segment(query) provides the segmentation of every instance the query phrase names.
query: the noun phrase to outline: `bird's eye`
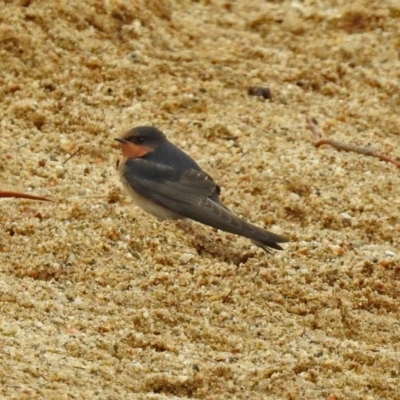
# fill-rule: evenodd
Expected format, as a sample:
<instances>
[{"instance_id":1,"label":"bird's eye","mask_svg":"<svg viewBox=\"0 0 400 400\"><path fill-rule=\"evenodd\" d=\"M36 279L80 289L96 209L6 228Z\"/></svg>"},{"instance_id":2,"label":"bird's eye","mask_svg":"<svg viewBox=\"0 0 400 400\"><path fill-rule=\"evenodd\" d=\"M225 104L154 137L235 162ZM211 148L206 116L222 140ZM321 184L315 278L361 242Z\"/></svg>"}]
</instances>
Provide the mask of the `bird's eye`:
<instances>
[{"instance_id":1,"label":"bird's eye","mask_svg":"<svg viewBox=\"0 0 400 400\"><path fill-rule=\"evenodd\" d=\"M138 137L137 136L136 141L138 144L143 144L145 142L145 138L143 137Z\"/></svg>"}]
</instances>

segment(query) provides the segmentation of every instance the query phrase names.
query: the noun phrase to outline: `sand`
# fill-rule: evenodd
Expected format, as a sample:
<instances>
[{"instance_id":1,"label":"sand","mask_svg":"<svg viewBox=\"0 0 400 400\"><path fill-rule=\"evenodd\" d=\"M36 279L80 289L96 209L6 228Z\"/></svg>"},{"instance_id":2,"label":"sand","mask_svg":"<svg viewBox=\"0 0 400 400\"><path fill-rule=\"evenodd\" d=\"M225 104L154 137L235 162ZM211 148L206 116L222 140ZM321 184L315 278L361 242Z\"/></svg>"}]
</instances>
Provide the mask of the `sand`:
<instances>
[{"instance_id":1,"label":"sand","mask_svg":"<svg viewBox=\"0 0 400 400\"><path fill-rule=\"evenodd\" d=\"M400 159L400 4L397 0L248 1L75 0L61 1L25 0L0 2L0 189L47 196L56 203L0 198L0 398L9 399L400 399L400 171L394 164L353 152L341 152L327 145L316 148L305 118L314 117L322 134L334 140L371 148ZM284 250L267 255L248 240L195 223L161 222L138 209L122 189L115 166L120 153L113 139L136 125L155 125L190 155L221 185L223 202L244 218L290 239ZM251 85L269 88L271 100L247 94Z\"/></svg>"}]
</instances>

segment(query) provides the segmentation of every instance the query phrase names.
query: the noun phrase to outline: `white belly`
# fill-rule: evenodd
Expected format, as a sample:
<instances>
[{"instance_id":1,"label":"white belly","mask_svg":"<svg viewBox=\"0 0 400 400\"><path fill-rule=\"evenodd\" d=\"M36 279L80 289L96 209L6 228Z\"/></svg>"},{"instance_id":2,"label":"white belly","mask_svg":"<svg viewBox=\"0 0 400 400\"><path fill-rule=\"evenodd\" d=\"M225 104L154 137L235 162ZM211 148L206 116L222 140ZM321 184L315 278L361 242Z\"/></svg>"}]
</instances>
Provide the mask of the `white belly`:
<instances>
[{"instance_id":1,"label":"white belly","mask_svg":"<svg viewBox=\"0 0 400 400\"><path fill-rule=\"evenodd\" d=\"M181 219L185 217L172 211L153 202L148 200L134 191L123 177L121 175L121 181L124 187L127 191L130 196L136 204L145 211L163 220L168 219Z\"/></svg>"}]
</instances>

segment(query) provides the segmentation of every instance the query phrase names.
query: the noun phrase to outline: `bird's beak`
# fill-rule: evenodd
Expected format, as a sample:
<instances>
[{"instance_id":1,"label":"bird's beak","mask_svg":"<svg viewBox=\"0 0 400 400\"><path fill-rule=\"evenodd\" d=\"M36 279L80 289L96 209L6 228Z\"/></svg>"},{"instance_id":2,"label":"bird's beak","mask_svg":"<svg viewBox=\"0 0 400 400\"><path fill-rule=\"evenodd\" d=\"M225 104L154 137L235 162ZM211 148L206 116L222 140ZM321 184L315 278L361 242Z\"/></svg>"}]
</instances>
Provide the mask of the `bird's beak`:
<instances>
[{"instance_id":1,"label":"bird's beak","mask_svg":"<svg viewBox=\"0 0 400 400\"><path fill-rule=\"evenodd\" d=\"M129 142L124 138L115 138L114 140L124 144L125 143Z\"/></svg>"}]
</instances>

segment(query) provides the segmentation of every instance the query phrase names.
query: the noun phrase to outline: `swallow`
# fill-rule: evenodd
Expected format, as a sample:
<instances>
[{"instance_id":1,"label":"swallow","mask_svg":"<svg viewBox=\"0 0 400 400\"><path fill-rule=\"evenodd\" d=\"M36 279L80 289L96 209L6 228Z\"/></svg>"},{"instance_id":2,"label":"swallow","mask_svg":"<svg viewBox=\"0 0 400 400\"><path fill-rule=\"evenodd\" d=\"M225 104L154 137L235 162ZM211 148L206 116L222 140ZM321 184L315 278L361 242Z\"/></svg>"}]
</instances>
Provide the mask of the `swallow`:
<instances>
[{"instance_id":1,"label":"swallow","mask_svg":"<svg viewBox=\"0 0 400 400\"><path fill-rule=\"evenodd\" d=\"M203 171L197 163L188 155L168 140L163 132L152 126L139 126L128 131L123 137L114 139L120 143L122 158L117 166L122 184L137 205L145 211L163 220L168 219L181 219L188 218L220 230L246 237L267 252L271 249L283 250L279 243L286 243L287 239L245 221L237 216L224 205L220 199L221 190L210 175Z\"/></svg>"}]
</instances>

